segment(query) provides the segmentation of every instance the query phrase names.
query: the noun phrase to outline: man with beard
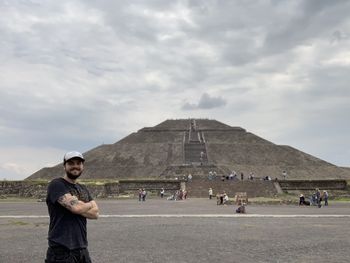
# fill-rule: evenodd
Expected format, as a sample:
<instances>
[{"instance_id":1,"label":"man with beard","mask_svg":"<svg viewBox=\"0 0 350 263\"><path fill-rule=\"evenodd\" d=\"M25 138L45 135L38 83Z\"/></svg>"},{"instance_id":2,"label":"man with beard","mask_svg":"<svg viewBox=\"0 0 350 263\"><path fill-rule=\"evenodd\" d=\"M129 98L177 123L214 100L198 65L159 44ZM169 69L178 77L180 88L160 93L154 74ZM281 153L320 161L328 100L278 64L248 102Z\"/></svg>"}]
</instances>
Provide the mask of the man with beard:
<instances>
[{"instance_id":1,"label":"man with beard","mask_svg":"<svg viewBox=\"0 0 350 263\"><path fill-rule=\"evenodd\" d=\"M81 153L73 151L65 154L63 161L64 169L66 173L64 177L53 179L48 186L46 201L50 218L50 222L48 236L48 248L45 263L62 262L73 262L90 263L91 261L88 250L87 231L86 225L87 219L97 219L99 215L99 210L96 203L85 186L75 182L79 178L83 171L85 159Z\"/></svg>"}]
</instances>

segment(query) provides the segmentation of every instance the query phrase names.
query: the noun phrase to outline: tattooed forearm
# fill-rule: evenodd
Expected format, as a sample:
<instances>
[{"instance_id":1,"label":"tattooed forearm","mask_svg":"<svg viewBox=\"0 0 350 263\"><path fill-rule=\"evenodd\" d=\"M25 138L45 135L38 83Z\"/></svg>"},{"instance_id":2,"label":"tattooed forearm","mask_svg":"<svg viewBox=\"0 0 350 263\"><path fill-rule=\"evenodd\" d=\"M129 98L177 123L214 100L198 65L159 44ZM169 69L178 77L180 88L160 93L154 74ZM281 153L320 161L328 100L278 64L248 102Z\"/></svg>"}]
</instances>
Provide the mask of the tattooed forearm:
<instances>
[{"instance_id":1,"label":"tattooed forearm","mask_svg":"<svg viewBox=\"0 0 350 263\"><path fill-rule=\"evenodd\" d=\"M77 205L79 202L78 198L75 196L71 196L67 197L67 195L62 195L64 196L61 196L58 200L59 203L66 208L70 210L71 210L73 206Z\"/></svg>"},{"instance_id":2,"label":"tattooed forearm","mask_svg":"<svg viewBox=\"0 0 350 263\"><path fill-rule=\"evenodd\" d=\"M79 201L77 197L75 196L74 195L70 201L70 205L72 206L77 205Z\"/></svg>"},{"instance_id":3,"label":"tattooed forearm","mask_svg":"<svg viewBox=\"0 0 350 263\"><path fill-rule=\"evenodd\" d=\"M62 196L58 199L58 203L73 213L83 215L83 213L87 212L88 211L94 207L94 205L92 202L88 202L86 203L79 200L77 196L74 196L68 193Z\"/></svg>"}]
</instances>

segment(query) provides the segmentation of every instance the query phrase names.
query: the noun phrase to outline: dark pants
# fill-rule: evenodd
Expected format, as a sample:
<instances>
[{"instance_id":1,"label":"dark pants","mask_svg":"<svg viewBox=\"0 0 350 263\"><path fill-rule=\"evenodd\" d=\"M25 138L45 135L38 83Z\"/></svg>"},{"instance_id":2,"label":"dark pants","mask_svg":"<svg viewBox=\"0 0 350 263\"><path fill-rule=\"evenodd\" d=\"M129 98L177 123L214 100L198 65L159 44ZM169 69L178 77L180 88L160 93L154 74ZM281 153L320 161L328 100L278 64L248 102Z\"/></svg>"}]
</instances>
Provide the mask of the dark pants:
<instances>
[{"instance_id":1,"label":"dark pants","mask_svg":"<svg viewBox=\"0 0 350 263\"><path fill-rule=\"evenodd\" d=\"M91 261L88 250L86 249L87 248L70 250L64 247L59 246L59 247L48 247L45 263L91 263Z\"/></svg>"}]
</instances>

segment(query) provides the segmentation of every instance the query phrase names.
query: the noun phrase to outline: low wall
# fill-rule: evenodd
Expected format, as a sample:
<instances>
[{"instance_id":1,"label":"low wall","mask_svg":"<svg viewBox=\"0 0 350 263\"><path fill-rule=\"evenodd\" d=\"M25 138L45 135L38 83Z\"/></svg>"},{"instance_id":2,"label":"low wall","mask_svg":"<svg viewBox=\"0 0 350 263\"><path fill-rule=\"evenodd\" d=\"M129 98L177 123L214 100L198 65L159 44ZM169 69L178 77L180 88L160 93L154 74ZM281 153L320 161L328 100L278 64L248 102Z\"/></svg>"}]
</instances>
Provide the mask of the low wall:
<instances>
[{"instance_id":1,"label":"low wall","mask_svg":"<svg viewBox=\"0 0 350 263\"><path fill-rule=\"evenodd\" d=\"M113 183L108 183L104 184L103 189L99 189L94 186L88 185L87 186L90 192L93 196L102 197L112 197L124 194L128 194L128 195L132 194L137 195L139 189L144 188L150 194L154 194L158 195L161 189L163 188L167 191L174 191L180 189L181 181L177 180L120 180L119 182Z\"/></svg>"},{"instance_id":2,"label":"low wall","mask_svg":"<svg viewBox=\"0 0 350 263\"><path fill-rule=\"evenodd\" d=\"M90 192L93 197L105 198L108 197L113 197L117 196L121 194L126 194L135 193L141 188L145 188L148 192L152 193L153 192L158 194L161 188L163 188L167 191L174 191L180 189L180 185L181 181L175 180L121 180L118 182L114 182L99 184L91 182L81 183L86 185ZM9 196L14 197L35 198L42 199L46 197L48 182L30 181L0 181L0 197L4 198Z\"/></svg>"},{"instance_id":3,"label":"low wall","mask_svg":"<svg viewBox=\"0 0 350 263\"><path fill-rule=\"evenodd\" d=\"M163 188L166 190L176 190L180 189L180 181L178 180L124 180L126 181L123 180L119 181L120 187L121 192L132 191L137 190L141 188L145 188L148 190L161 190L159 189Z\"/></svg>"},{"instance_id":4,"label":"low wall","mask_svg":"<svg viewBox=\"0 0 350 263\"><path fill-rule=\"evenodd\" d=\"M46 196L47 182L41 182L19 181L0 181L0 196L4 197L9 196L22 197L29 198L33 197L37 198L41 198L44 196Z\"/></svg>"},{"instance_id":5,"label":"low wall","mask_svg":"<svg viewBox=\"0 0 350 263\"><path fill-rule=\"evenodd\" d=\"M222 182L219 180L210 181L202 178L196 179L196 178L189 182L178 180L165 179L159 180L122 180L100 184L92 182L86 182L85 184L93 197L105 198L108 197L114 197L123 194L136 194L139 188L145 188L150 194L159 194L159 189L164 188L166 192L172 192L181 188L181 184L184 184L191 197L206 197L210 186L217 193L224 191L232 195L236 192L248 192L250 196L272 196L278 192L272 183L276 181L226 181ZM32 198L38 198L42 199L46 197L46 191L48 182L42 181L0 181L0 197L5 198L9 196L15 197ZM296 190L314 190L317 188L331 190L348 190L347 183L345 180L280 180L277 181L284 192Z\"/></svg>"},{"instance_id":6,"label":"low wall","mask_svg":"<svg viewBox=\"0 0 350 263\"><path fill-rule=\"evenodd\" d=\"M336 180L278 180L279 184L283 191L294 190L314 190L317 188L321 189L336 190L346 190L347 188L347 181L345 180L338 179Z\"/></svg>"}]
</instances>

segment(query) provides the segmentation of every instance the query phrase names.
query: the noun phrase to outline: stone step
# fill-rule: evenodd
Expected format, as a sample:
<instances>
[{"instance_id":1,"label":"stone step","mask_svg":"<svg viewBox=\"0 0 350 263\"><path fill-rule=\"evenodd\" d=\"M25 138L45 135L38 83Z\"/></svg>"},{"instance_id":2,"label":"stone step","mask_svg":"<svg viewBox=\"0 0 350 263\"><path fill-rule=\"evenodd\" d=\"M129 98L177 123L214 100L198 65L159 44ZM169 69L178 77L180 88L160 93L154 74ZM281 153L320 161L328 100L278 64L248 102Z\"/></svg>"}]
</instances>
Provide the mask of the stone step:
<instances>
[{"instance_id":1,"label":"stone step","mask_svg":"<svg viewBox=\"0 0 350 263\"><path fill-rule=\"evenodd\" d=\"M184 146L185 162L188 163L196 162L201 163L207 163L208 161L206 152L206 148L205 143L185 143ZM201 155L202 151L204 153L201 161Z\"/></svg>"}]
</instances>

